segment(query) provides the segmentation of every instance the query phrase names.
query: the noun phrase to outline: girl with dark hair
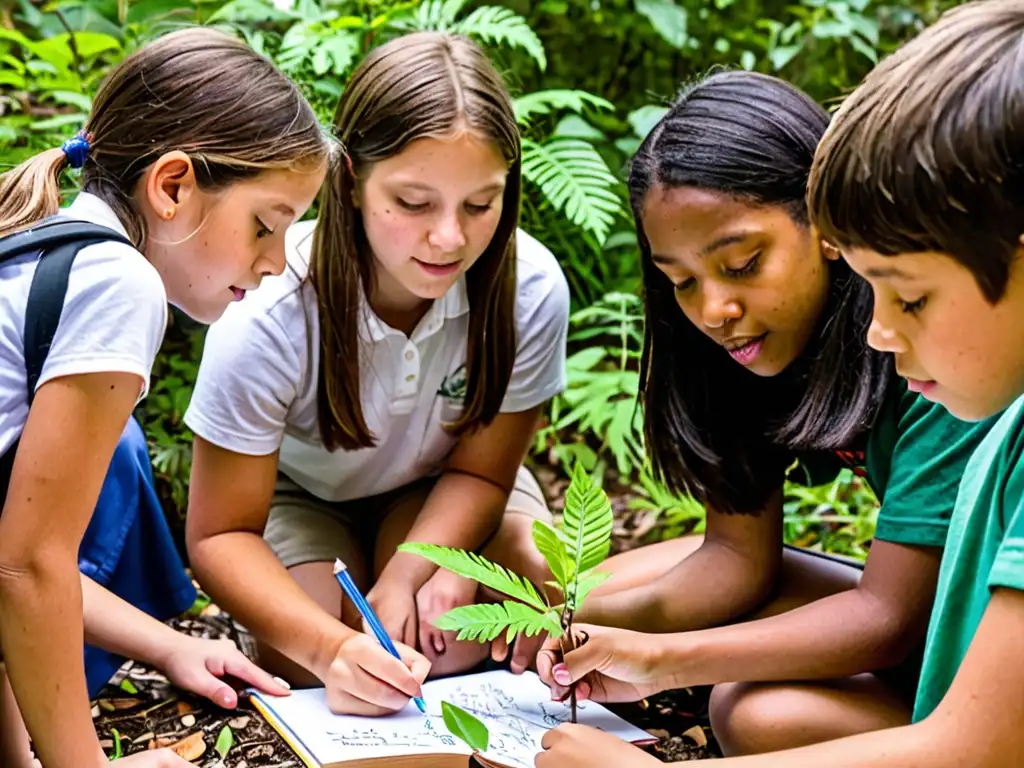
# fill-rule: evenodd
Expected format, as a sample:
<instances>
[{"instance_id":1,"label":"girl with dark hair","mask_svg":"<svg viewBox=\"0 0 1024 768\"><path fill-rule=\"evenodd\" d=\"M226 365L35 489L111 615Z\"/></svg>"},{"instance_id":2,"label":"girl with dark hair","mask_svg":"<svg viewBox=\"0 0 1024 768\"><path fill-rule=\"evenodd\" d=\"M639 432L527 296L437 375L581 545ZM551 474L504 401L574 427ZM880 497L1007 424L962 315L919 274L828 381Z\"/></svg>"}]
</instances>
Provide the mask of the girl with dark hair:
<instances>
[{"instance_id":1,"label":"girl with dark hair","mask_svg":"<svg viewBox=\"0 0 1024 768\"><path fill-rule=\"evenodd\" d=\"M603 701L635 699L672 686L715 685L711 703L712 726L726 754L764 752L910 722L918 650L923 642L948 523L965 463L992 422L965 424L911 390L894 374L892 357L869 348L865 339L872 315L872 292L808 223L804 196L815 149L828 124L828 115L805 94L777 79L750 72L714 74L686 91L643 143L632 163L629 186L642 254L647 326L641 376L647 442L654 468L667 487L700 500L707 507L707 535L653 545L609 561L614 575L578 616L590 640L557 666L553 643L537 659L542 676L562 695L568 682L583 679L584 694ZM783 484L786 477L812 486L832 481L844 466L864 475L882 504L870 557L864 571L835 559L782 546Z\"/></svg>"}]
</instances>

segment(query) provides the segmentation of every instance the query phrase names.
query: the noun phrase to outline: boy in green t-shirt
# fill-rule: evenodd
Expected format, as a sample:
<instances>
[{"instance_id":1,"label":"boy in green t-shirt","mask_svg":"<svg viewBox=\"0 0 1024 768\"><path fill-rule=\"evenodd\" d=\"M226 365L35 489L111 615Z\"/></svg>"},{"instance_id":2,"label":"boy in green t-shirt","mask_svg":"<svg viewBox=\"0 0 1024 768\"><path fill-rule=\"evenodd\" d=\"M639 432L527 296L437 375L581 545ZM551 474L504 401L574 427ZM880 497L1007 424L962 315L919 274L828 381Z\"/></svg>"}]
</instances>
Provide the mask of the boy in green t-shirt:
<instances>
[{"instance_id":1,"label":"boy in green t-shirt","mask_svg":"<svg viewBox=\"0 0 1024 768\"><path fill-rule=\"evenodd\" d=\"M842 105L817 151L808 190L811 219L824 238L838 245L850 266L872 284L875 301L869 344L892 354L909 387L964 420L975 421L1003 413L966 466L949 528L912 724L791 750L720 761L721 766L808 768L866 766L997 767L1024 765L1024 665L1019 664L1024 621L1024 0L983 0L958 7L882 63ZM639 768L660 762L602 733L579 726L563 726L546 734L536 768ZM600 673L621 683L643 682L645 662L638 658L605 660Z\"/></svg>"}]
</instances>

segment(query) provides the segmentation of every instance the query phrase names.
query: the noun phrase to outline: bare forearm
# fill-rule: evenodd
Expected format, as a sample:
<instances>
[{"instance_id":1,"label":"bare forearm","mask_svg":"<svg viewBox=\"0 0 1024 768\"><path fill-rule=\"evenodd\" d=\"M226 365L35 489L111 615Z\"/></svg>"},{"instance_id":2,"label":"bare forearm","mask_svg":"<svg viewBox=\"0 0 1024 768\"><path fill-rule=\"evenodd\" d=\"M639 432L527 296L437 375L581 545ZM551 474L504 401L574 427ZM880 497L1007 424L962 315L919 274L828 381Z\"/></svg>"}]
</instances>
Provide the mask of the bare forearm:
<instances>
[{"instance_id":1,"label":"bare forearm","mask_svg":"<svg viewBox=\"0 0 1024 768\"><path fill-rule=\"evenodd\" d=\"M179 636L174 630L138 609L83 575L81 578L85 635L86 642L97 646L113 653L160 667L163 659Z\"/></svg>"},{"instance_id":2,"label":"bare forearm","mask_svg":"<svg viewBox=\"0 0 1024 768\"><path fill-rule=\"evenodd\" d=\"M508 495L494 484L473 476L457 473L442 475L406 537L407 541L423 542L467 550L477 550L498 529L508 501ZM419 556L397 552L389 562L384 572L388 578L400 578L417 591L436 571L436 566Z\"/></svg>"},{"instance_id":3,"label":"bare forearm","mask_svg":"<svg viewBox=\"0 0 1024 768\"><path fill-rule=\"evenodd\" d=\"M327 668L342 640L354 632L325 611L296 583L262 538L249 532L228 532L205 538L190 545L190 559L197 576L211 596L259 639L318 676Z\"/></svg>"},{"instance_id":4,"label":"bare forearm","mask_svg":"<svg viewBox=\"0 0 1024 768\"><path fill-rule=\"evenodd\" d=\"M707 540L696 551L655 581L619 592L590 597L577 618L582 622L657 633L690 631L720 625L756 607L766 597L775 574L764 575L732 549Z\"/></svg>"},{"instance_id":5,"label":"bare forearm","mask_svg":"<svg viewBox=\"0 0 1024 768\"><path fill-rule=\"evenodd\" d=\"M5 569L0 577L0 634L8 676L40 761L49 768L74 768L78 766L101 766L107 761L100 748L91 717L83 662L82 601L75 558L67 556L57 565L51 562L17 571Z\"/></svg>"},{"instance_id":6,"label":"bare forearm","mask_svg":"<svg viewBox=\"0 0 1024 768\"><path fill-rule=\"evenodd\" d=\"M944 731L935 723L923 723L872 732L792 750L723 760L718 763L722 768L834 768L862 768L867 765L876 768L958 768L965 765L987 768L1010 764L987 758L994 752L980 744L977 735L962 734L957 739L951 738L949 729ZM955 723L948 726L955 732Z\"/></svg>"},{"instance_id":7,"label":"bare forearm","mask_svg":"<svg viewBox=\"0 0 1024 768\"><path fill-rule=\"evenodd\" d=\"M755 681L810 680L847 676L889 667L901 661L903 653L909 644L898 622L886 618L888 612L858 590L848 590L770 618L661 637L664 675L684 685L712 685L727 681Z\"/></svg>"}]
</instances>

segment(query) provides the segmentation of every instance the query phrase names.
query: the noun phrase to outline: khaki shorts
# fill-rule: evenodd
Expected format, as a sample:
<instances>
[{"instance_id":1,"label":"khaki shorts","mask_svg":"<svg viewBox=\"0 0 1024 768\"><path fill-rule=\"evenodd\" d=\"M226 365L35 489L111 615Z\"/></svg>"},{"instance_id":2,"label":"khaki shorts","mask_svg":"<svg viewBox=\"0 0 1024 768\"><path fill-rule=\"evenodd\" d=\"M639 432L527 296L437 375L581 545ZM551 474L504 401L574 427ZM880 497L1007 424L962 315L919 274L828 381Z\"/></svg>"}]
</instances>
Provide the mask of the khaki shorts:
<instances>
[{"instance_id":1,"label":"khaki shorts","mask_svg":"<svg viewBox=\"0 0 1024 768\"><path fill-rule=\"evenodd\" d=\"M343 562L366 561L368 554L374 552L378 529L383 521L396 510L415 504L415 511L421 509L438 478L426 478L378 496L340 502L327 502L311 494L283 475L279 473L264 534L265 539L279 559L288 568L311 562L332 562L339 557ZM526 467L520 467L506 509L506 513L521 514L550 523L552 516L537 481Z\"/></svg>"}]
</instances>

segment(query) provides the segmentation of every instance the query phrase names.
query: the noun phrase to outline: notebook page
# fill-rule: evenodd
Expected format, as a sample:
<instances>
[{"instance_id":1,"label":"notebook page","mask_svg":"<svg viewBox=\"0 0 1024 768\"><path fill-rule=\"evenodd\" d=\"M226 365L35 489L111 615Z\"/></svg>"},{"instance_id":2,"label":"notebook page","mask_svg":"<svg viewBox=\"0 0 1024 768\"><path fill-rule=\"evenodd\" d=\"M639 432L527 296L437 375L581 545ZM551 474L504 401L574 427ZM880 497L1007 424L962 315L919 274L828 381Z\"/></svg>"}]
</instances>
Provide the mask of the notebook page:
<instances>
[{"instance_id":1,"label":"notebook page","mask_svg":"<svg viewBox=\"0 0 1024 768\"><path fill-rule=\"evenodd\" d=\"M332 714L327 706L324 688L296 690L289 696L280 698L257 693L253 696L272 712L278 721L287 727L310 755L321 765L349 760L428 754L450 753L470 755L470 749L453 737L445 727L442 719L440 699L428 706L428 713L424 716L411 701L402 711L389 716L377 718Z\"/></svg>"},{"instance_id":2,"label":"notebook page","mask_svg":"<svg viewBox=\"0 0 1024 768\"><path fill-rule=\"evenodd\" d=\"M550 691L533 672L518 676L506 671L494 671L432 681L422 686L428 714L421 714L411 701L402 712L383 718L332 715L327 708L323 689L296 690L291 696L280 698L259 695L260 701L273 710L321 764L363 758L442 753L469 754L469 748L453 737L444 725L441 710L442 699L472 713L488 727L491 743L484 757L517 768L532 768L544 732L570 719L569 706L550 701ZM606 731L628 741L651 741L651 735L632 726L597 703L584 701L578 705L578 722Z\"/></svg>"},{"instance_id":3,"label":"notebook page","mask_svg":"<svg viewBox=\"0 0 1024 768\"><path fill-rule=\"evenodd\" d=\"M434 700L439 709L441 699L456 705L478 717L488 728L490 736L489 749L482 754L487 759L517 768L533 768L535 755L541 750L541 740L546 732L570 720L570 706L550 700L550 689L531 671L518 676L506 671L493 671L470 676L449 678L432 682L423 689ZM631 742L652 742L650 734L631 725L599 704L587 701L577 705L577 722L602 730ZM435 703L428 699L428 707Z\"/></svg>"}]
</instances>

